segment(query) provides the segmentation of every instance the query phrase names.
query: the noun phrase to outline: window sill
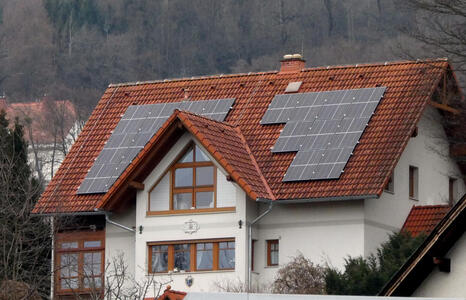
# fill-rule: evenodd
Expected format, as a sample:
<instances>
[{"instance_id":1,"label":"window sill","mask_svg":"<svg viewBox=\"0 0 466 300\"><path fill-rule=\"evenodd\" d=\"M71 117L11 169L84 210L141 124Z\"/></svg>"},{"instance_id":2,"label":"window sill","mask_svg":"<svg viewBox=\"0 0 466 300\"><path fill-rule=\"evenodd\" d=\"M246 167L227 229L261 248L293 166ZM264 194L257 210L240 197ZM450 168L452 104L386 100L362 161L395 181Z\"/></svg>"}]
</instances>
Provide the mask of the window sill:
<instances>
[{"instance_id":1,"label":"window sill","mask_svg":"<svg viewBox=\"0 0 466 300\"><path fill-rule=\"evenodd\" d=\"M265 266L264 269L268 269L279 268L279 265L272 265L268 266Z\"/></svg>"},{"instance_id":2,"label":"window sill","mask_svg":"<svg viewBox=\"0 0 466 300\"><path fill-rule=\"evenodd\" d=\"M235 212L237 208L233 207L226 207L222 208L217 208L195 209L179 210L161 211L148 211L146 212L146 216L154 216L175 215L186 215L197 214L214 213Z\"/></svg>"},{"instance_id":3,"label":"window sill","mask_svg":"<svg viewBox=\"0 0 466 300\"><path fill-rule=\"evenodd\" d=\"M394 195L396 193L393 191L387 190L383 190L383 192Z\"/></svg>"},{"instance_id":4,"label":"window sill","mask_svg":"<svg viewBox=\"0 0 466 300\"><path fill-rule=\"evenodd\" d=\"M419 201L419 199L413 197L409 197L409 199L415 201Z\"/></svg>"},{"instance_id":5,"label":"window sill","mask_svg":"<svg viewBox=\"0 0 466 300\"><path fill-rule=\"evenodd\" d=\"M153 273L149 273L145 275L148 276L164 276L171 275L169 276L176 275L182 275L199 274L203 274L220 273L224 273L235 272L235 269L226 269L224 270L216 270L200 271L196 271L176 272L169 272Z\"/></svg>"}]
</instances>

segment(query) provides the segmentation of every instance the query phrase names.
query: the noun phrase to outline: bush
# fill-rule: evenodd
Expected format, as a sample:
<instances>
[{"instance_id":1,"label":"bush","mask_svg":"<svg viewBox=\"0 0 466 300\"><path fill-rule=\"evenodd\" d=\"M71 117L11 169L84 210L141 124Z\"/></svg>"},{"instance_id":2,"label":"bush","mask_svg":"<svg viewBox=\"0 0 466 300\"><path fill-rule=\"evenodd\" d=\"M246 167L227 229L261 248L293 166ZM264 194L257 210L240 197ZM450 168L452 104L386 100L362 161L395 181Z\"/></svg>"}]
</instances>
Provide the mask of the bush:
<instances>
[{"instance_id":1,"label":"bush","mask_svg":"<svg viewBox=\"0 0 466 300\"><path fill-rule=\"evenodd\" d=\"M377 253L371 255L367 258L359 257L348 257L345 261L345 269L343 273L334 268L328 268L326 272L325 279L326 292L329 294L340 295L376 295L378 292L391 277L420 245L426 236L420 235L414 238L407 233L395 233L390 236L388 241L384 243L377 249Z\"/></svg>"},{"instance_id":2,"label":"bush","mask_svg":"<svg viewBox=\"0 0 466 300\"><path fill-rule=\"evenodd\" d=\"M288 263L279 269L275 280L272 285L272 290L274 293L289 294L325 294L325 268L314 264L300 253L299 255L295 257Z\"/></svg>"}]
</instances>

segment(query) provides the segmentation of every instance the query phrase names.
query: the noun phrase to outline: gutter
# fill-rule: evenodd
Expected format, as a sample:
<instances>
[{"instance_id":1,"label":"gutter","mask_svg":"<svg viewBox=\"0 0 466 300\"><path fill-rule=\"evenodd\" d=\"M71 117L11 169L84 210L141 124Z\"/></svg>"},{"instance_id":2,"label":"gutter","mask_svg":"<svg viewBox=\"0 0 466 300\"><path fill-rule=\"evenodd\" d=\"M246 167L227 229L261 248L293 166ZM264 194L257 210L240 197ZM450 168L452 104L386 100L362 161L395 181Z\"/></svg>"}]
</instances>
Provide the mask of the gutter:
<instances>
[{"instance_id":1,"label":"gutter","mask_svg":"<svg viewBox=\"0 0 466 300\"><path fill-rule=\"evenodd\" d=\"M251 222L248 225L248 276L247 293L249 293L251 288L251 283L252 277L251 279L252 267L252 229L253 225L257 223L259 221L269 213L270 213L273 207L273 205L275 201L269 200L265 201L265 199L261 202L267 202L269 205L268 209L257 217ZM259 202L259 199L256 200Z\"/></svg>"},{"instance_id":2,"label":"gutter","mask_svg":"<svg viewBox=\"0 0 466 300\"><path fill-rule=\"evenodd\" d=\"M108 212L104 211L105 218L107 223L109 223L120 228L133 233L136 233L136 230L132 228L126 226L111 220L110 220Z\"/></svg>"},{"instance_id":3,"label":"gutter","mask_svg":"<svg viewBox=\"0 0 466 300\"><path fill-rule=\"evenodd\" d=\"M379 195L375 194L370 194L368 195L353 196L331 197L310 198L294 199L282 199L272 200L277 204L292 204L307 203L311 203L331 201L343 201L354 200L371 199L375 199L379 198ZM256 202L267 203L271 200L264 198L257 198Z\"/></svg>"}]
</instances>

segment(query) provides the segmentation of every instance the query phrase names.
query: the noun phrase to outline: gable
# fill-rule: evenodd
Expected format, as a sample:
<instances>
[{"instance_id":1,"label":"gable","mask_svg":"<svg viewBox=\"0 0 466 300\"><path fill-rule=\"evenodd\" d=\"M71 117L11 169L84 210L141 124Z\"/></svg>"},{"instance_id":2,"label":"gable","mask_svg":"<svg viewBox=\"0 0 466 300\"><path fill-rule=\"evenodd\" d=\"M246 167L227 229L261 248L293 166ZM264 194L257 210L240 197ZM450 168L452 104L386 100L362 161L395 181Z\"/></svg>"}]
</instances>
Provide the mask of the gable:
<instances>
[{"instance_id":1,"label":"gable","mask_svg":"<svg viewBox=\"0 0 466 300\"><path fill-rule=\"evenodd\" d=\"M132 105L179 102L187 97L193 100L235 98L235 104L224 122L239 129L249 150L275 199L361 198L380 195L384 185L403 150L434 90L448 66L445 60L420 62L407 62L307 69L298 72L280 73L274 72L223 76L132 84L110 85L86 124L82 132L61 167L36 206L34 212L77 211L92 211L106 195L102 194L77 195L77 190L127 108ZM387 87L384 97L377 108L339 179L292 182L283 182L284 175L295 157L296 153L273 153L271 149L283 130L284 124L265 125L259 124L274 96L283 93L290 82L302 82L298 92L313 92L362 88ZM229 146L224 149L234 154L234 147Z\"/></svg>"}]
</instances>

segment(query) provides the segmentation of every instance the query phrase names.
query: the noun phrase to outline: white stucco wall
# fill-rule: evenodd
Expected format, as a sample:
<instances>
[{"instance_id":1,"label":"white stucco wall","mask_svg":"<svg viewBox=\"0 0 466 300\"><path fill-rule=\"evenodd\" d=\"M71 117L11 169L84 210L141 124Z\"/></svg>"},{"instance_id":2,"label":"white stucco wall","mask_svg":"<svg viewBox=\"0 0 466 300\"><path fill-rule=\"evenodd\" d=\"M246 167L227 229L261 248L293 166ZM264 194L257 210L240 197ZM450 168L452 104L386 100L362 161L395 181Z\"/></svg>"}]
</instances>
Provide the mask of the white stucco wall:
<instances>
[{"instance_id":1,"label":"white stucco wall","mask_svg":"<svg viewBox=\"0 0 466 300\"><path fill-rule=\"evenodd\" d=\"M254 271L256 279L259 275L261 283L271 282L280 266L289 262L291 258L300 253L314 262L324 265L328 264L339 268L343 267L344 259L347 255L356 256L364 254L364 228L363 201L358 199L353 201L339 201L323 203L303 204L284 204L275 206L270 214L260 221L253 233L253 239L257 240L255 247ZM279 239L279 266L267 267L266 240Z\"/></svg>"},{"instance_id":2,"label":"white stucco wall","mask_svg":"<svg viewBox=\"0 0 466 300\"><path fill-rule=\"evenodd\" d=\"M240 187L226 179L227 173L217 164L217 201L229 202L236 207L236 211L201 213L194 213L167 215L147 215L148 193L151 188L165 172L174 160L191 140L190 134L185 134L175 145L146 179L144 183L146 190L137 192L136 223L138 228L142 225L144 229L141 235L138 231L135 237L135 250L137 254L134 259L136 278L142 282L148 275L148 242L175 241L183 241L222 238L234 238L236 243L235 260L236 267L234 271L206 271L200 272L178 273L155 275L156 279L164 282L169 281L173 289L187 291L215 291L214 282L238 280L245 280L246 271L245 250L247 246L246 233L246 225L239 229L238 221L245 221L246 209L245 210L246 196ZM197 222L200 230L191 234L184 231L183 227L184 223L191 220ZM161 190L156 197L165 197L167 202L169 201L169 190L163 185L170 184L162 181L162 186L154 188ZM188 287L185 282L186 276L192 276L194 279L192 287Z\"/></svg>"},{"instance_id":3,"label":"white stucco wall","mask_svg":"<svg viewBox=\"0 0 466 300\"><path fill-rule=\"evenodd\" d=\"M464 234L455 244L445 256L446 257L451 259L451 270L449 273L441 272L436 267L414 292L412 296L419 297L449 297L466 298L466 235Z\"/></svg>"},{"instance_id":4,"label":"white stucco wall","mask_svg":"<svg viewBox=\"0 0 466 300\"><path fill-rule=\"evenodd\" d=\"M372 253L388 236L392 232L396 232L400 230L413 205L424 205L447 204L449 196L449 177L457 178L455 201L459 199L466 191L460 170L455 162L449 155L449 146L446 135L442 126L439 112L434 107L428 106L418 124L418 135L410 139L394 170L394 193L384 192L379 199L367 199L364 206L365 212L365 255ZM409 165L418 167L418 175L419 197L415 200L409 198Z\"/></svg>"}]
</instances>

